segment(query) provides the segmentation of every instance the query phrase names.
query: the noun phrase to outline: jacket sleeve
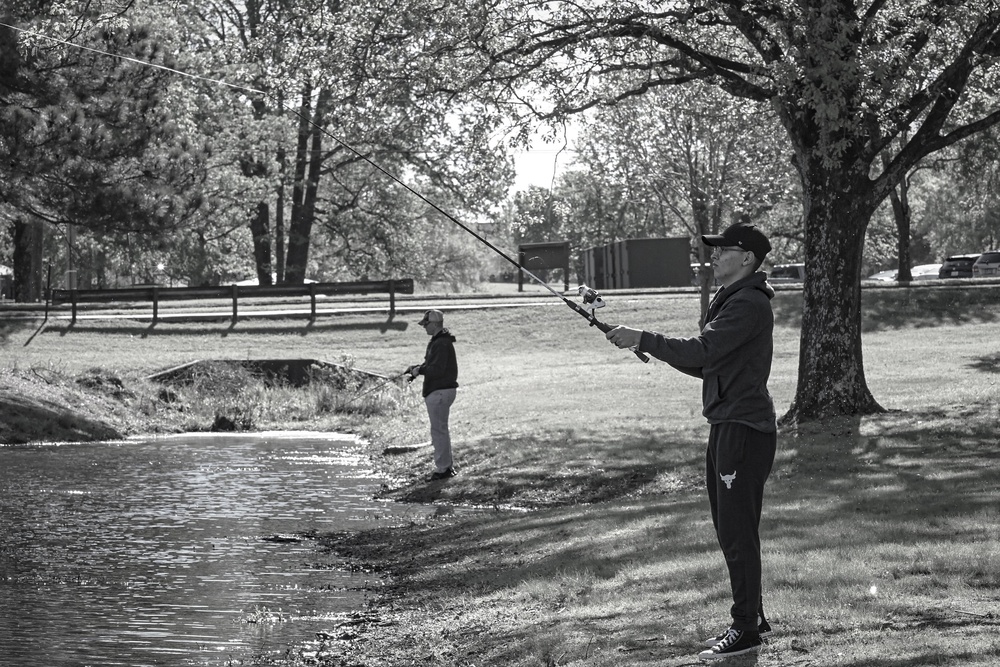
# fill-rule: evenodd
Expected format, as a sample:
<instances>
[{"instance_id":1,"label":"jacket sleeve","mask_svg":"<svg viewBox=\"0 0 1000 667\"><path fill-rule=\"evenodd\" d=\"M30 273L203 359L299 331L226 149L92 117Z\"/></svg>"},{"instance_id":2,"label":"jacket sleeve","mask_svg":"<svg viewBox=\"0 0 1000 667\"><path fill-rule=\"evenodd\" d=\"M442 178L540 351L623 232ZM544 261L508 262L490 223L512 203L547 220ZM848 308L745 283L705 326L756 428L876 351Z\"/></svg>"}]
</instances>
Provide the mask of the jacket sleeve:
<instances>
[{"instance_id":1,"label":"jacket sleeve","mask_svg":"<svg viewBox=\"0 0 1000 667\"><path fill-rule=\"evenodd\" d=\"M658 333L643 331L638 349L670 365L680 371L699 378L703 377L703 369L724 357L755 335L760 325L758 311L749 300L737 297L727 301L713 320L707 324L699 336L690 338L671 338Z\"/></svg>"},{"instance_id":2,"label":"jacket sleeve","mask_svg":"<svg viewBox=\"0 0 1000 667\"><path fill-rule=\"evenodd\" d=\"M428 348L425 360L420 369L420 373L426 377L432 379L440 379L445 376L447 370L448 352L447 347L450 346L450 342L444 339L439 339L431 342Z\"/></svg>"},{"instance_id":3,"label":"jacket sleeve","mask_svg":"<svg viewBox=\"0 0 1000 667\"><path fill-rule=\"evenodd\" d=\"M684 363L680 361L682 353L674 353L675 343L692 339L682 339L670 338L655 332L643 331L638 349L668 364L677 370L688 375L703 379L702 366L689 363Z\"/></svg>"}]
</instances>

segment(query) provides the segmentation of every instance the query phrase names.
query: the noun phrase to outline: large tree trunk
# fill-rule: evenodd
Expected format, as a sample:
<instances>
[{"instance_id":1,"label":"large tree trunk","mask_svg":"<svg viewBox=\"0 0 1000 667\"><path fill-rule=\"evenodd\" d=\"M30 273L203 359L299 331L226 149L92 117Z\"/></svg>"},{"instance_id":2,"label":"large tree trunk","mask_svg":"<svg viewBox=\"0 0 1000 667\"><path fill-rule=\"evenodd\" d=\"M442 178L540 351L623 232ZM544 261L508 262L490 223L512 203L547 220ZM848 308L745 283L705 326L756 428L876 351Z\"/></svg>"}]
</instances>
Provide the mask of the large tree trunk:
<instances>
[{"instance_id":1,"label":"large tree trunk","mask_svg":"<svg viewBox=\"0 0 1000 667\"><path fill-rule=\"evenodd\" d=\"M307 265L312 226L314 221L319 182L323 160L322 151L322 126L324 121L325 107L330 97L329 90L320 90L312 120L308 125L300 124L300 137L296 171L296 183L287 243L287 259L285 267L285 278L288 283L299 284L304 282ZM307 108L308 98L303 95L303 108Z\"/></svg>"},{"instance_id":2,"label":"large tree trunk","mask_svg":"<svg viewBox=\"0 0 1000 667\"><path fill-rule=\"evenodd\" d=\"M285 179L287 162L284 149L279 149L278 154L279 167L281 176L276 195L274 235L275 247L275 259L276 263L275 270L278 283L284 283L285 267L285 224L284 220L285 208Z\"/></svg>"},{"instance_id":3,"label":"large tree trunk","mask_svg":"<svg viewBox=\"0 0 1000 667\"><path fill-rule=\"evenodd\" d=\"M253 249L258 280L259 285L272 285L271 240L269 220L269 205L265 202L259 202L254 213L251 217L250 225L252 233Z\"/></svg>"},{"instance_id":4,"label":"large tree trunk","mask_svg":"<svg viewBox=\"0 0 1000 667\"><path fill-rule=\"evenodd\" d=\"M814 163L813 172L804 177L806 278L804 286L802 323L797 390L792 406L782 420L786 422L844 415L869 414L882 411L867 386L863 363L861 329L861 268L865 231L874 208L873 197L845 198L843 192L866 192L864 182L847 183L846 173L820 169Z\"/></svg>"},{"instance_id":5,"label":"large tree trunk","mask_svg":"<svg viewBox=\"0 0 1000 667\"><path fill-rule=\"evenodd\" d=\"M24 303L40 301L42 296L42 251L44 230L41 223L15 220L13 224L13 289L15 301Z\"/></svg>"},{"instance_id":6,"label":"large tree trunk","mask_svg":"<svg viewBox=\"0 0 1000 667\"><path fill-rule=\"evenodd\" d=\"M695 230L695 243L698 250L700 299L699 331L703 327L706 321L711 297L711 290L714 283L714 270L712 266L706 267L705 263L711 261L711 252L701 241L701 236L718 233L718 223L713 230L707 203L707 197L703 189L697 183L697 177L693 169L689 169L689 196Z\"/></svg>"},{"instance_id":7,"label":"large tree trunk","mask_svg":"<svg viewBox=\"0 0 1000 667\"><path fill-rule=\"evenodd\" d=\"M899 183L898 190L894 189L889 193L897 229L898 270L897 281L902 282L908 282L912 280L910 243L911 227L911 212L908 199L908 186L906 178Z\"/></svg>"},{"instance_id":8,"label":"large tree trunk","mask_svg":"<svg viewBox=\"0 0 1000 667\"><path fill-rule=\"evenodd\" d=\"M284 270L284 281L295 283L303 283L308 250L308 234L301 236L304 226L311 223L305 223L306 214L304 210L305 202L306 177L309 161L310 118L312 114L312 87L306 86L301 95L301 102L299 112L299 123L292 192L291 217L287 235L287 246Z\"/></svg>"}]
</instances>

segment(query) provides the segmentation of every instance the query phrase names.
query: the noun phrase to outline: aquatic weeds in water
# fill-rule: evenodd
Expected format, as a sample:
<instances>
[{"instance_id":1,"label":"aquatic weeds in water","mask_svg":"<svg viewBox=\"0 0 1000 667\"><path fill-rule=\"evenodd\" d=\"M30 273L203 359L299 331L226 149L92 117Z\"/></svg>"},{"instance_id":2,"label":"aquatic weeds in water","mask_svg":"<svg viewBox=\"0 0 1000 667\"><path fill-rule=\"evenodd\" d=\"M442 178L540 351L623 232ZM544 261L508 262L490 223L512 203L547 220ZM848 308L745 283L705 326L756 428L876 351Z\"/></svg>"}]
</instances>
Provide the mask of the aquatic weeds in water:
<instances>
[{"instance_id":1,"label":"aquatic weeds in water","mask_svg":"<svg viewBox=\"0 0 1000 667\"><path fill-rule=\"evenodd\" d=\"M287 619L280 609L276 611L272 611L265 606L256 605L252 611L241 619L241 622L247 624L269 624L285 622Z\"/></svg>"}]
</instances>

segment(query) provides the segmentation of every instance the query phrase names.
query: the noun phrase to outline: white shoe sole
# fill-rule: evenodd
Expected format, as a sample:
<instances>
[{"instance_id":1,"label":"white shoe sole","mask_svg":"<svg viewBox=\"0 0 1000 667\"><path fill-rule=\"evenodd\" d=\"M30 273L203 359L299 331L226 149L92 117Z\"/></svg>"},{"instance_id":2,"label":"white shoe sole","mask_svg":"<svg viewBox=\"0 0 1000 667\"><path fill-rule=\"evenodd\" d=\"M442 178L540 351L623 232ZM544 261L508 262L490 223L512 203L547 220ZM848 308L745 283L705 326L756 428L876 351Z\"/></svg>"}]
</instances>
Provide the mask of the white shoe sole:
<instances>
[{"instance_id":1,"label":"white shoe sole","mask_svg":"<svg viewBox=\"0 0 1000 667\"><path fill-rule=\"evenodd\" d=\"M759 645L739 651L723 653L715 653L709 650L701 652L698 656L701 661L706 662L716 661L747 654L752 652L756 652L760 650L761 646Z\"/></svg>"},{"instance_id":2,"label":"white shoe sole","mask_svg":"<svg viewBox=\"0 0 1000 667\"><path fill-rule=\"evenodd\" d=\"M701 644L707 647L713 647L721 641L723 637L718 637L704 640ZM762 641L765 642L769 639L773 631L771 632L761 633L760 636Z\"/></svg>"}]
</instances>

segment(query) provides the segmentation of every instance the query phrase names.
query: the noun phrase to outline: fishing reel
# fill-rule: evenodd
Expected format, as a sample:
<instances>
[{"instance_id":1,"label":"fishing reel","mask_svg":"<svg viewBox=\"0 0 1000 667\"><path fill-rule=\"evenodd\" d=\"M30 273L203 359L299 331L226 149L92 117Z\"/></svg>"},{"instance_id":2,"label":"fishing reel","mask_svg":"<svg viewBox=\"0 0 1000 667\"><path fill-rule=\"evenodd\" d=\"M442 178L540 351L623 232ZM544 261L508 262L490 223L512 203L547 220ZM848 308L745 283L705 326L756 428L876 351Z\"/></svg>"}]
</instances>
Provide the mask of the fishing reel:
<instances>
[{"instance_id":1,"label":"fishing reel","mask_svg":"<svg viewBox=\"0 0 1000 667\"><path fill-rule=\"evenodd\" d=\"M605 306L605 302L598 292L584 284L578 286L578 292L582 298L583 303L585 308L589 309L591 318L594 318L594 311Z\"/></svg>"},{"instance_id":2,"label":"fishing reel","mask_svg":"<svg viewBox=\"0 0 1000 667\"><path fill-rule=\"evenodd\" d=\"M583 307L564 298L565 301L575 310L586 317L590 320L590 326L595 326L600 330L606 334L611 331L614 327L598 320L595 315L596 310L606 305L600 294L594 289L582 284L577 289L583 301ZM649 361L649 356L635 348L630 349L639 359L645 363Z\"/></svg>"}]
</instances>

